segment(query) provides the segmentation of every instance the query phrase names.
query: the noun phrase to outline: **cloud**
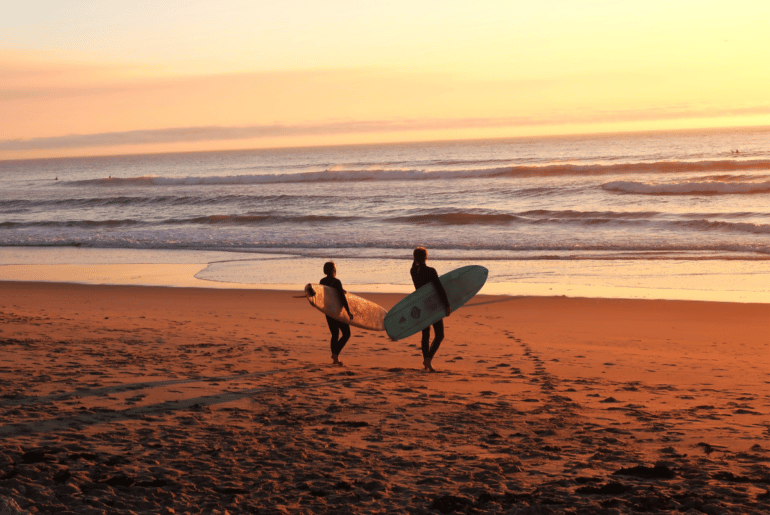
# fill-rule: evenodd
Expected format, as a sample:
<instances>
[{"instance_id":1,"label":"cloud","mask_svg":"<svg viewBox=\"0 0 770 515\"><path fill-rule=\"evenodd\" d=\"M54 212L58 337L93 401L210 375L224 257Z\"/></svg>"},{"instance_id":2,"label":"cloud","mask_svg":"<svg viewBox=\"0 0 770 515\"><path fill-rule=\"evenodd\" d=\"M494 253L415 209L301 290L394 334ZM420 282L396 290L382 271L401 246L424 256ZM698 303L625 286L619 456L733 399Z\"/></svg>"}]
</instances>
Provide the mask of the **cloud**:
<instances>
[{"instance_id":1,"label":"cloud","mask_svg":"<svg viewBox=\"0 0 770 515\"><path fill-rule=\"evenodd\" d=\"M390 132L482 127L499 127L520 124L531 124L532 120L524 118L510 119L480 119L444 120L360 121L342 121L319 124L299 125L287 125L277 124L240 127L205 126L101 133L0 141L0 150L30 150L152 144L270 138L293 136L334 135L344 134Z\"/></svg>"},{"instance_id":2,"label":"cloud","mask_svg":"<svg viewBox=\"0 0 770 515\"><path fill-rule=\"evenodd\" d=\"M23 139L0 140L0 151L14 151L157 144L186 143L209 141L245 140L300 136L309 136L451 130L466 129L481 129L568 124L584 124L694 118L715 118L729 116L770 115L770 104L765 105L726 109L697 109L684 106L676 106L634 110L594 111L580 115L573 113L556 114L547 117L531 116L489 118L489 117L448 119L411 119L356 121L346 120L312 124L273 124L236 127L212 126L187 127L81 134Z\"/></svg>"}]
</instances>

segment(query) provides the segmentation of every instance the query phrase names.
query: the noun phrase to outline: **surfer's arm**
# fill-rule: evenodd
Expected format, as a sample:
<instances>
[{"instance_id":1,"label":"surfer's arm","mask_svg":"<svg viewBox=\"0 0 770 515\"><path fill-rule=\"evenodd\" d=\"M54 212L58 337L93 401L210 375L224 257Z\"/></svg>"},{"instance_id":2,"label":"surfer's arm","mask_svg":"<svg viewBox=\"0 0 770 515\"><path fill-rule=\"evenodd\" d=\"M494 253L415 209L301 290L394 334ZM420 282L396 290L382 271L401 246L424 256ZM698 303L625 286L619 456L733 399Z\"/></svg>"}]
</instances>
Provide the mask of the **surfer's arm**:
<instances>
[{"instance_id":1,"label":"surfer's arm","mask_svg":"<svg viewBox=\"0 0 770 515\"><path fill-rule=\"evenodd\" d=\"M431 278L435 288L446 308L446 316L449 316L451 313L451 306L446 292L444 288L439 279L438 274L434 271Z\"/></svg>"},{"instance_id":2,"label":"surfer's arm","mask_svg":"<svg viewBox=\"0 0 770 515\"><path fill-rule=\"evenodd\" d=\"M353 319L354 317L350 310L347 300L346 296L346 292L343 288L341 281L337 280L335 286L338 291L339 296L341 303L343 307L347 312L350 318Z\"/></svg>"}]
</instances>

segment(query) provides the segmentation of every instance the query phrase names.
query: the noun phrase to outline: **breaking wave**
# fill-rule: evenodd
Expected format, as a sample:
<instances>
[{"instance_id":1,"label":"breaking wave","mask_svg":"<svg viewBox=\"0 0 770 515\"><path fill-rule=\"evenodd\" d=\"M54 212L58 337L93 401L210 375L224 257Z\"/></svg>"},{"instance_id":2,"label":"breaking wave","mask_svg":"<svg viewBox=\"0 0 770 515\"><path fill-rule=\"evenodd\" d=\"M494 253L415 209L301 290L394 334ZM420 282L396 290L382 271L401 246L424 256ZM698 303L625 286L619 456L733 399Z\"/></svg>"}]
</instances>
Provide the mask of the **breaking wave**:
<instances>
[{"instance_id":1,"label":"breaking wave","mask_svg":"<svg viewBox=\"0 0 770 515\"><path fill-rule=\"evenodd\" d=\"M668 161L663 162L608 164L562 164L531 166L518 165L433 171L400 169L329 170L316 172L273 174L254 174L219 176L162 177L154 176L126 177L111 177L68 182L64 184L116 187L123 186L183 186L238 185L309 182L390 181L403 181L441 179L503 178L583 175L587 176L598 175L644 173L677 173L735 171L770 171L770 160L739 161L723 160L709 160L690 162Z\"/></svg>"},{"instance_id":2,"label":"breaking wave","mask_svg":"<svg viewBox=\"0 0 770 515\"><path fill-rule=\"evenodd\" d=\"M707 181L691 181L675 183L649 183L633 181L613 181L601 185L605 190L631 194L652 195L715 195L738 194L757 194L770 193L770 181L760 182Z\"/></svg>"}]
</instances>

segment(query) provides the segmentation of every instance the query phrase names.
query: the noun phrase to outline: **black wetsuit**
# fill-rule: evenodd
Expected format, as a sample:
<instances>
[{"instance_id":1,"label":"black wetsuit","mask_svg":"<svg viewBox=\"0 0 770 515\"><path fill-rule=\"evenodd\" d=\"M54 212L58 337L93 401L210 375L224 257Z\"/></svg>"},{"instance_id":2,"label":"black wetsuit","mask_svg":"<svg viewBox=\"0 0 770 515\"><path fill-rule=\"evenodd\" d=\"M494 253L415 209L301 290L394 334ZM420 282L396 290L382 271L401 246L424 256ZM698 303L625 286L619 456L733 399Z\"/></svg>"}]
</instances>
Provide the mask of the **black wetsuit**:
<instances>
[{"instance_id":1,"label":"black wetsuit","mask_svg":"<svg viewBox=\"0 0 770 515\"><path fill-rule=\"evenodd\" d=\"M445 290L439 279L438 275L435 269L424 264L420 265L415 261L412 266L410 273L416 290L417 289L432 282L436 290L445 307L451 307ZM432 359L437 351L444 337L444 333L443 318L433 325L435 336L433 342L429 346L430 336L430 326L422 330L422 352L424 359Z\"/></svg>"},{"instance_id":2,"label":"black wetsuit","mask_svg":"<svg viewBox=\"0 0 770 515\"><path fill-rule=\"evenodd\" d=\"M334 356L339 354L349 339L351 334L349 325L328 316L326 318L331 334L331 351ZM343 307L350 315L350 310L341 281L332 277L327 276L320 280L320 284L334 288L338 293ZM342 338L338 338L342 332Z\"/></svg>"}]
</instances>

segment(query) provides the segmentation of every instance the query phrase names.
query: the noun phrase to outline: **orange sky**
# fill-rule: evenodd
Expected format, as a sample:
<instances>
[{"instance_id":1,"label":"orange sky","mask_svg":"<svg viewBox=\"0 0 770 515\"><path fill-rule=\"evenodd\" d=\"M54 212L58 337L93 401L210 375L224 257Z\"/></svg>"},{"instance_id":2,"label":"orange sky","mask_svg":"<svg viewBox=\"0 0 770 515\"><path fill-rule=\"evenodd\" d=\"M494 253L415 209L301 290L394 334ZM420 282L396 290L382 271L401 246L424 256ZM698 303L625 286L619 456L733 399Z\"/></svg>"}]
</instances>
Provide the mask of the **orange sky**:
<instances>
[{"instance_id":1,"label":"orange sky","mask_svg":"<svg viewBox=\"0 0 770 515\"><path fill-rule=\"evenodd\" d=\"M508 136L753 125L770 125L770 3L743 1L547 2L537 7L528 2L388 2L350 1L265 3L229 0L218 2L32 2L12 6L0 25L0 159L56 156Z\"/></svg>"}]
</instances>

